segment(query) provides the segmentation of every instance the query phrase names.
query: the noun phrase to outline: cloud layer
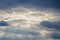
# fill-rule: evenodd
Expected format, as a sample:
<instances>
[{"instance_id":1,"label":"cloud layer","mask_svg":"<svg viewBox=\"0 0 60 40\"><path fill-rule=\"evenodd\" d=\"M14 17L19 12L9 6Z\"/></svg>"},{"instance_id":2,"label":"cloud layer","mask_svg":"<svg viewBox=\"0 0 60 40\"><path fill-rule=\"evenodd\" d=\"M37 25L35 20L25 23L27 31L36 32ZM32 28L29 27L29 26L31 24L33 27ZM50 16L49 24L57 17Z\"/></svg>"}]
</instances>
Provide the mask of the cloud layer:
<instances>
[{"instance_id":1,"label":"cloud layer","mask_svg":"<svg viewBox=\"0 0 60 40\"><path fill-rule=\"evenodd\" d=\"M55 0L52 1L52 0L47 1L47 0L46 1L42 0L24 0L26 1L20 0L0 0L0 22L1 20L0 25L0 40L59 40L60 38L60 24L59 26L60 22L60 13L59 10L60 12L59 6L59 2Z\"/></svg>"},{"instance_id":2,"label":"cloud layer","mask_svg":"<svg viewBox=\"0 0 60 40\"><path fill-rule=\"evenodd\" d=\"M39 7L44 8L51 8L60 9L60 1L58 0L0 0L0 9L6 10L4 9L10 9L15 7L20 6L33 7L37 7L41 8Z\"/></svg>"},{"instance_id":3,"label":"cloud layer","mask_svg":"<svg viewBox=\"0 0 60 40\"><path fill-rule=\"evenodd\" d=\"M48 40L49 39L49 40L54 40L56 38L56 39L59 39L60 38L60 36L57 35L60 35L59 30L60 30L60 25L59 25L60 23L59 22L57 22L57 20L60 20L60 19L58 19L60 16L56 16L54 13L55 13L55 11L46 10L45 12L44 10L37 10L34 8L29 9L29 8L24 8L24 7L17 7L10 10L6 10L4 11L2 10L0 13L1 16L0 16L1 20L2 20L6 22L9 24L8 26L4 26L3 28L2 26L0 27L0 33L1 35L0 36L1 37L1 40L7 39L6 40L40 40L41 39L41 40L44 40L44 39ZM4 13L2 14L2 13ZM55 34L53 35L53 34ZM4 15L3 15L4 14ZM54 14L54 15L53 14ZM56 20L57 19L57 20ZM56 32L55 31L56 31ZM55 36L56 35L56 36Z\"/></svg>"}]
</instances>

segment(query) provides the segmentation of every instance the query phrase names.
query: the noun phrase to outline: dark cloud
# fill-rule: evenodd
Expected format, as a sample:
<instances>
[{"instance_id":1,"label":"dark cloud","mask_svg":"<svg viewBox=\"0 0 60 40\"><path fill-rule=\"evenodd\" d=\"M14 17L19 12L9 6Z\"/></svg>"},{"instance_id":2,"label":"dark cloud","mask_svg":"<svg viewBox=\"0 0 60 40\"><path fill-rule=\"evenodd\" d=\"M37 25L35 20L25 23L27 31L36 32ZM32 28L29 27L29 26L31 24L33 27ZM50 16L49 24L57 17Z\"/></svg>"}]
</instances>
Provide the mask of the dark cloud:
<instances>
[{"instance_id":1,"label":"dark cloud","mask_svg":"<svg viewBox=\"0 0 60 40\"><path fill-rule=\"evenodd\" d=\"M58 0L0 0L0 9L6 9L18 6L20 5L21 7L21 3L23 5L29 5L27 6L31 5L29 6L34 6L34 5L38 7L49 8L54 8L59 9L60 7L60 1Z\"/></svg>"},{"instance_id":2,"label":"dark cloud","mask_svg":"<svg viewBox=\"0 0 60 40\"><path fill-rule=\"evenodd\" d=\"M59 5L60 1L58 0L38 0L38 2L37 0L35 4L37 4L39 6L47 8L60 8L60 3Z\"/></svg>"},{"instance_id":3,"label":"dark cloud","mask_svg":"<svg viewBox=\"0 0 60 40\"><path fill-rule=\"evenodd\" d=\"M47 21L43 21L42 20L41 25L47 28L54 29L60 31L60 21L56 22L51 22Z\"/></svg>"},{"instance_id":4,"label":"dark cloud","mask_svg":"<svg viewBox=\"0 0 60 40\"><path fill-rule=\"evenodd\" d=\"M52 33L51 36L51 38L56 39L60 39L60 34L56 33Z\"/></svg>"},{"instance_id":5,"label":"dark cloud","mask_svg":"<svg viewBox=\"0 0 60 40\"><path fill-rule=\"evenodd\" d=\"M2 10L6 9L10 9L15 7L18 6L24 5L28 2L29 2L29 0L0 0L0 9L4 9ZM28 4L29 4L29 3L28 3Z\"/></svg>"},{"instance_id":6,"label":"dark cloud","mask_svg":"<svg viewBox=\"0 0 60 40\"><path fill-rule=\"evenodd\" d=\"M0 26L9 26L9 24L7 22L3 21L1 21L0 24Z\"/></svg>"},{"instance_id":7,"label":"dark cloud","mask_svg":"<svg viewBox=\"0 0 60 40\"><path fill-rule=\"evenodd\" d=\"M49 30L53 29L58 32L52 32L50 36L51 38L56 39L60 39L60 32L59 34L60 30L60 21L56 22L58 21L52 22L46 21L42 21L40 25L42 25L44 28L51 29Z\"/></svg>"}]
</instances>

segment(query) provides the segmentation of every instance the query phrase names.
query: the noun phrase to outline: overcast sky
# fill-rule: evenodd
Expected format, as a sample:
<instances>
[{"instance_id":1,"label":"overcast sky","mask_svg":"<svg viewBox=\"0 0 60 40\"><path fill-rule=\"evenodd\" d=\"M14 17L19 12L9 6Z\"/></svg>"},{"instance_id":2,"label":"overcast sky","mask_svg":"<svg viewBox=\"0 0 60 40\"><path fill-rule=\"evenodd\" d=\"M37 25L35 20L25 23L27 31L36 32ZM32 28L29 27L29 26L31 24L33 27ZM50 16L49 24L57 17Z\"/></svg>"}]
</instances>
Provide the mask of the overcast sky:
<instances>
[{"instance_id":1,"label":"overcast sky","mask_svg":"<svg viewBox=\"0 0 60 40\"><path fill-rule=\"evenodd\" d=\"M60 0L0 0L0 40L59 40L60 38Z\"/></svg>"}]
</instances>

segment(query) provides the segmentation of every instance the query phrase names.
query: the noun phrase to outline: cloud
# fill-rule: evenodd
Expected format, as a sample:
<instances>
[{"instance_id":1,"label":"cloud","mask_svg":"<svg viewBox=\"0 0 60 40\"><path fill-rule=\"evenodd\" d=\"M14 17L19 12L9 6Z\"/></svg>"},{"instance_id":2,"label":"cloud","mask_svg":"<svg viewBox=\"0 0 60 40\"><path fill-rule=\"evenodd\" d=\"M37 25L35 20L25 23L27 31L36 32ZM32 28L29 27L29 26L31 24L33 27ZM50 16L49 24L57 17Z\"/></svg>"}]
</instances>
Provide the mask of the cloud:
<instances>
[{"instance_id":1,"label":"cloud","mask_svg":"<svg viewBox=\"0 0 60 40\"><path fill-rule=\"evenodd\" d=\"M47 21L43 21L40 23L41 27L42 25L44 29L45 28L51 31L52 33L50 35L51 38L56 39L60 39L60 24L59 26L60 22L60 21L53 21L55 22Z\"/></svg>"},{"instance_id":2,"label":"cloud","mask_svg":"<svg viewBox=\"0 0 60 40\"><path fill-rule=\"evenodd\" d=\"M28 34L35 35L39 35L39 33L31 30L30 28L30 30L26 29L28 30L24 29L20 29L22 28L17 29L13 28L7 28L3 30L4 32L9 33L19 34L28 35Z\"/></svg>"},{"instance_id":3,"label":"cloud","mask_svg":"<svg viewBox=\"0 0 60 40\"><path fill-rule=\"evenodd\" d=\"M46 21L42 21L41 24L42 26L52 29L58 30L59 32L60 28L60 24L59 26L60 22L60 21L56 22L52 22Z\"/></svg>"},{"instance_id":4,"label":"cloud","mask_svg":"<svg viewBox=\"0 0 60 40\"><path fill-rule=\"evenodd\" d=\"M2 10L6 9L10 9L18 6L23 6L21 5L28 7L38 7L41 8L39 7L43 8L41 7L46 8L52 8L59 9L60 8L59 4L60 4L59 0L0 0L0 9L4 9Z\"/></svg>"},{"instance_id":5,"label":"cloud","mask_svg":"<svg viewBox=\"0 0 60 40\"><path fill-rule=\"evenodd\" d=\"M1 21L0 24L0 26L8 26L9 24L7 22Z\"/></svg>"},{"instance_id":6,"label":"cloud","mask_svg":"<svg viewBox=\"0 0 60 40\"><path fill-rule=\"evenodd\" d=\"M1 31L2 31L0 34L2 34L0 37L1 37L1 40L5 40L3 39L10 40L8 39L15 40L43 40L48 39L49 40L53 40L53 37L50 37L53 35L54 31L55 33L58 32L59 30L57 27L58 26L59 28L58 24L60 24L59 22L53 22L58 20L56 19L59 19L60 16L56 16L55 13L58 14L56 12L52 10L48 10L47 8L47 10L43 9L29 8L26 8L22 6L18 6L18 7L13 8L9 10L8 9L6 10L2 10L0 11L0 15L1 19L4 19L2 20L6 22L10 25L9 26L5 28L1 27L0 30ZM53 27L54 25L55 27ZM46 26L46 30L45 28ZM3 14L4 14L4 15L3 16ZM44 27L43 28L43 26L44 26ZM51 27L50 28L50 26L51 26ZM52 30L53 29L55 30ZM55 31L56 29L56 32ZM2 32L3 32L4 33L2 33Z\"/></svg>"},{"instance_id":7,"label":"cloud","mask_svg":"<svg viewBox=\"0 0 60 40\"><path fill-rule=\"evenodd\" d=\"M51 36L51 38L56 39L60 39L60 34L56 33L52 33Z\"/></svg>"}]
</instances>

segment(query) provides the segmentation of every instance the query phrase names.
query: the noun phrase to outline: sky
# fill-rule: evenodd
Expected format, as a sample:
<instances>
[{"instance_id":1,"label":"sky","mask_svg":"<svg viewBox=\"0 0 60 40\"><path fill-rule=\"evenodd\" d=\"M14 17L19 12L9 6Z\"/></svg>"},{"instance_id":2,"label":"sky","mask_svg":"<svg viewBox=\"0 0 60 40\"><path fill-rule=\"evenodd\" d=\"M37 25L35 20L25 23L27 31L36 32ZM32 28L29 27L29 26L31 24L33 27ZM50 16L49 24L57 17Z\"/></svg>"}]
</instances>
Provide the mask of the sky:
<instances>
[{"instance_id":1,"label":"sky","mask_svg":"<svg viewBox=\"0 0 60 40\"><path fill-rule=\"evenodd\" d=\"M60 0L0 0L0 40L60 40Z\"/></svg>"}]
</instances>

